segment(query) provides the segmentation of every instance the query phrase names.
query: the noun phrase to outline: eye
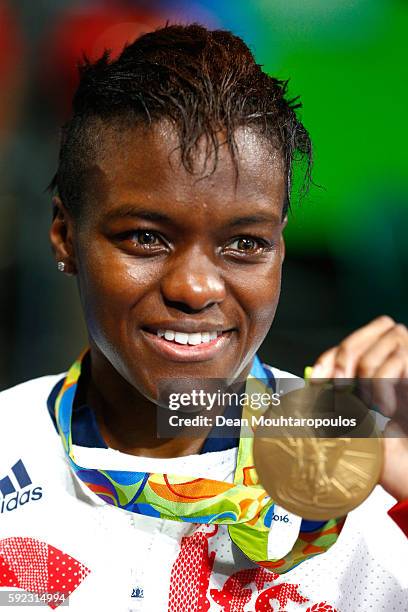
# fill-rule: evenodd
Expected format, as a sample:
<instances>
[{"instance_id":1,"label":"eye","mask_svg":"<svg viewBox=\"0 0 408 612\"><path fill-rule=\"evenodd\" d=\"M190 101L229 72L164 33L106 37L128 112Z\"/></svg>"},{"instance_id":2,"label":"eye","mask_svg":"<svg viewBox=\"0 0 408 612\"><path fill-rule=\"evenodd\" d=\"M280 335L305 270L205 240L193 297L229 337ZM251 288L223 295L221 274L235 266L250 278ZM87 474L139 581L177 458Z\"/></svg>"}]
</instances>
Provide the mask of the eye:
<instances>
[{"instance_id":1,"label":"eye","mask_svg":"<svg viewBox=\"0 0 408 612\"><path fill-rule=\"evenodd\" d=\"M230 245L233 249L235 247L231 246L236 244L236 249L240 251L244 251L246 252L255 250L258 246L258 244L256 240L252 238L248 237L242 237L237 239Z\"/></svg>"},{"instance_id":2,"label":"eye","mask_svg":"<svg viewBox=\"0 0 408 612\"><path fill-rule=\"evenodd\" d=\"M158 232L151 230L140 229L138 230L131 230L120 234L116 237L124 247L140 253L145 252L154 253L161 252L169 247L166 242Z\"/></svg>"},{"instance_id":3,"label":"eye","mask_svg":"<svg viewBox=\"0 0 408 612\"><path fill-rule=\"evenodd\" d=\"M142 246L146 247L155 245L159 239L158 235L154 232L146 230L139 230L131 234L136 237L136 241Z\"/></svg>"},{"instance_id":4,"label":"eye","mask_svg":"<svg viewBox=\"0 0 408 612\"><path fill-rule=\"evenodd\" d=\"M227 249L229 251L234 251L242 255L250 255L261 254L273 248L273 243L260 238L256 238L251 236L242 236L238 237L228 244Z\"/></svg>"}]
</instances>

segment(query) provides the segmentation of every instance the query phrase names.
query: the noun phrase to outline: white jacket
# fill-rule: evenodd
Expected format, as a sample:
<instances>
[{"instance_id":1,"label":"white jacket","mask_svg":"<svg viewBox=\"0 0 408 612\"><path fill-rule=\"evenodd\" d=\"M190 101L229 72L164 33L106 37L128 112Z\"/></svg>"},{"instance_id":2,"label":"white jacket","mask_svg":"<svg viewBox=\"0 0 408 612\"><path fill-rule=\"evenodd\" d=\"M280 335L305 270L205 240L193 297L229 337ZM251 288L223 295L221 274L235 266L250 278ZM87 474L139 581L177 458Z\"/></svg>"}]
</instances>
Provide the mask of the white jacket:
<instances>
[{"instance_id":1,"label":"white jacket","mask_svg":"<svg viewBox=\"0 0 408 612\"><path fill-rule=\"evenodd\" d=\"M216 611L231 612L291 611L328 612L406 612L408 608L408 540L386 513L396 501L378 486L364 503L349 514L338 540L327 552L306 561L285 574L278 575L259 568L250 561L231 543L226 526L203 526L138 515L107 505L80 483L68 465L61 442L48 413L46 399L61 375L32 380L0 393L0 599L10 588L21 595L21 589L43 592L59 590L69 597L69 609L73 612L103 611L192 612ZM236 458L236 449L163 460L130 456L111 449L75 447L74 454L80 466L203 476L232 482ZM0 609L15 610L11 605Z\"/></svg>"}]
</instances>

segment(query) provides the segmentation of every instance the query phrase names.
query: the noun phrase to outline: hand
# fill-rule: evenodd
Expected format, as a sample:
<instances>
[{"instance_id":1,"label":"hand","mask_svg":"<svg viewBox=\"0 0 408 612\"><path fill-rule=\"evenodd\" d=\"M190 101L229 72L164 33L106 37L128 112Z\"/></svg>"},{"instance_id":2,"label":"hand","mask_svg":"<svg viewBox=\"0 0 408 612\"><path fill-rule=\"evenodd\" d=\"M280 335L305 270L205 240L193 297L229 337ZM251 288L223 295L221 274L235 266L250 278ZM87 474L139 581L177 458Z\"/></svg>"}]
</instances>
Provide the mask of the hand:
<instances>
[{"instance_id":1,"label":"hand","mask_svg":"<svg viewBox=\"0 0 408 612\"><path fill-rule=\"evenodd\" d=\"M384 432L384 461L380 481L385 490L398 500L408 499L408 433L406 429L408 420L408 330L404 325L398 324L389 316L381 316L348 336L338 345L323 353L316 362L313 369L312 378L351 378L370 379L372 401L384 415L390 418Z\"/></svg>"}]
</instances>

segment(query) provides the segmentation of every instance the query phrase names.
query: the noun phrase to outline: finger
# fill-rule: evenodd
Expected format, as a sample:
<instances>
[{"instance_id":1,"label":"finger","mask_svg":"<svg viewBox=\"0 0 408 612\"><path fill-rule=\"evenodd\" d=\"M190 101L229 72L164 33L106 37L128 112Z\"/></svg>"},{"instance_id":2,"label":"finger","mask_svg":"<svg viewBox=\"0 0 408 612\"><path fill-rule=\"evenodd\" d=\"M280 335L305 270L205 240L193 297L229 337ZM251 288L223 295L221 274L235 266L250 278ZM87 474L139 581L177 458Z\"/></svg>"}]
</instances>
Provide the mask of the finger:
<instances>
[{"instance_id":1,"label":"finger","mask_svg":"<svg viewBox=\"0 0 408 612\"><path fill-rule=\"evenodd\" d=\"M354 332L341 342L338 348L335 359L333 376L352 378L356 377L356 366L362 356L365 352L373 343L377 342L380 337L396 325L394 320L387 316L383 316L376 319L367 325Z\"/></svg>"},{"instance_id":2,"label":"finger","mask_svg":"<svg viewBox=\"0 0 408 612\"><path fill-rule=\"evenodd\" d=\"M397 348L374 373L372 381L373 389L373 403L377 406L384 415L391 418L395 415L398 408L398 391L401 380L407 375L408 365L408 349Z\"/></svg>"},{"instance_id":3,"label":"finger","mask_svg":"<svg viewBox=\"0 0 408 612\"><path fill-rule=\"evenodd\" d=\"M324 352L318 359L314 364L311 376L312 379L330 378L332 373L334 369L334 365L337 351L338 347L336 346Z\"/></svg>"},{"instance_id":4,"label":"finger","mask_svg":"<svg viewBox=\"0 0 408 612\"><path fill-rule=\"evenodd\" d=\"M403 325L397 324L381 335L379 339L374 341L362 355L356 364L356 376L363 378L372 378L389 356L399 348L408 348L408 329Z\"/></svg>"},{"instance_id":5,"label":"finger","mask_svg":"<svg viewBox=\"0 0 408 612\"><path fill-rule=\"evenodd\" d=\"M390 317L384 316L376 319L364 327L351 334L338 346L332 348L323 353L314 364L312 375L313 378L333 378L335 374L336 365L340 375L346 377L354 377L350 375L347 372L353 368L347 366L348 361L353 359L354 353L357 354L358 350L363 351L371 344L373 335L378 338L378 334L382 334L395 325L395 322ZM342 354L338 357L339 350Z\"/></svg>"}]
</instances>

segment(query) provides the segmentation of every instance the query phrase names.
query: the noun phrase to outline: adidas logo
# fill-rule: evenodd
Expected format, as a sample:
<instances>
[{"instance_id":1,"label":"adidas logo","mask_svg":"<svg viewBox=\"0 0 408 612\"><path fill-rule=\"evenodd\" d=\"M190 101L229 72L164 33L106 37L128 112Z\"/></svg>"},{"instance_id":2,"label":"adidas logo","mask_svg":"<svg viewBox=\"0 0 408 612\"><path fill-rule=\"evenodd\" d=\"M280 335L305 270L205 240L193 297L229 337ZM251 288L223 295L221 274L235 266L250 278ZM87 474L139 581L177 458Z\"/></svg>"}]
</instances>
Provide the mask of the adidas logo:
<instances>
[{"instance_id":1,"label":"adidas logo","mask_svg":"<svg viewBox=\"0 0 408 612\"><path fill-rule=\"evenodd\" d=\"M144 594L143 589L139 587L136 587L132 589L132 592L131 597L134 598L142 599L144 598Z\"/></svg>"},{"instance_id":2,"label":"adidas logo","mask_svg":"<svg viewBox=\"0 0 408 612\"><path fill-rule=\"evenodd\" d=\"M11 475L0 479L0 514L13 511L31 501L40 500L43 494L41 486L32 487L32 482L21 458L11 469Z\"/></svg>"}]
</instances>

